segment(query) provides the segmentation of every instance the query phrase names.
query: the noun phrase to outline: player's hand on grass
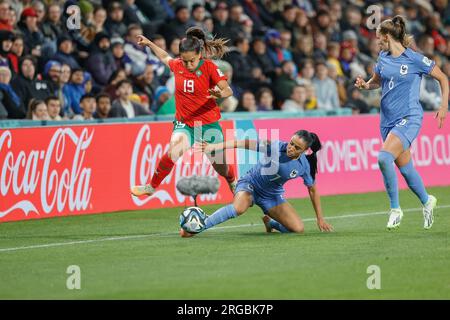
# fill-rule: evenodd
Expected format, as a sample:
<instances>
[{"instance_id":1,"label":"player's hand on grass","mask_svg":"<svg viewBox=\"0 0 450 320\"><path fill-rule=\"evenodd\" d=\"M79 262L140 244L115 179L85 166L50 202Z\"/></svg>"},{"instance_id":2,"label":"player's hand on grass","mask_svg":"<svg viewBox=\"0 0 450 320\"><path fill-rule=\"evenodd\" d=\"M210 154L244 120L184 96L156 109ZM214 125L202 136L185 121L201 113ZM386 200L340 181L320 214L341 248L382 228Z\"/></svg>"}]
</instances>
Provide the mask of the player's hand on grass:
<instances>
[{"instance_id":1,"label":"player's hand on grass","mask_svg":"<svg viewBox=\"0 0 450 320\"><path fill-rule=\"evenodd\" d=\"M218 99L222 98L221 91L220 89L216 87L217 88L209 89L208 90L209 95L206 97L209 99Z\"/></svg>"},{"instance_id":2,"label":"player's hand on grass","mask_svg":"<svg viewBox=\"0 0 450 320\"><path fill-rule=\"evenodd\" d=\"M151 41L149 39L142 35L138 35L137 37L138 41L137 44L141 46L146 46L150 45Z\"/></svg>"},{"instance_id":3,"label":"player's hand on grass","mask_svg":"<svg viewBox=\"0 0 450 320\"><path fill-rule=\"evenodd\" d=\"M443 127L444 121L445 120L448 109L447 106L441 106L434 117L438 119L438 126L440 130Z\"/></svg>"},{"instance_id":4,"label":"player's hand on grass","mask_svg":"<svg viewBox=\"0 0 450 320\"><path fill-rule=\"evenodd\" d=\"M329 232L333 231L333 229L332 225L328 224L324 219L320 219L316 221L320 231L325 232Z\"/></svg>"},{"instance_id":5,"label":"player's hand on grass","mask_svg":"<svg viewBox=\"0 0 450 320\"><path fill-rule=\"evenodd\" d=\"M367 83L362 77L361 75L358 75L355 82L355 86L360 89L367 89L365 90L369 89L369 85Z\"/></svg>"}]
</instances>

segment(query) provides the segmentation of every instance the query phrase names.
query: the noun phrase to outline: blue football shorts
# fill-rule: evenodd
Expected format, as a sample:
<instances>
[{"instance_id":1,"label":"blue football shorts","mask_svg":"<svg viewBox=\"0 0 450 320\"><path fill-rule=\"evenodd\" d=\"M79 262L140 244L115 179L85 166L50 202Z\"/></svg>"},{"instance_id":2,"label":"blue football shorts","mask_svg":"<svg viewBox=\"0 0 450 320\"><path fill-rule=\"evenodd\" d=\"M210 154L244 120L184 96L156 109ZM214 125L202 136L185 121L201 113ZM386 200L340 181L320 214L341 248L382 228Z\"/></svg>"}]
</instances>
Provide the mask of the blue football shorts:
<instances>
[{"instance_id":1,"label":"blue football shorts","mask_svg":"<svg viewBox=\"0 0 450 320\"><path fill-rule=\"evenodd\" d=\"M275 193L269 196L261 194L261 192L253 185L251 181L247 175L245 175L238 180L237 185L235 190L235 194L241 191L245 191L250 193L253 198L253 202L252 207L254 203L261 208L264 214L268 214L268 211L272 208L286 202L283 194Z\"/></svg>"},{"instance_id":2,"label":"blue football shorts","mask_svg":"<svg viewBox=\"0 0 450 320\"><path fill-rule=\"evenodd\" d=\"M384 142L390 132L391 132L400 138L403 146L403 150L409 149L413 141L415 140L419 133L422 125L422 118L414 118L412 119L404 118L399 121L392 127L380 127L381 135Z\"/></svg>"}]
</instances>

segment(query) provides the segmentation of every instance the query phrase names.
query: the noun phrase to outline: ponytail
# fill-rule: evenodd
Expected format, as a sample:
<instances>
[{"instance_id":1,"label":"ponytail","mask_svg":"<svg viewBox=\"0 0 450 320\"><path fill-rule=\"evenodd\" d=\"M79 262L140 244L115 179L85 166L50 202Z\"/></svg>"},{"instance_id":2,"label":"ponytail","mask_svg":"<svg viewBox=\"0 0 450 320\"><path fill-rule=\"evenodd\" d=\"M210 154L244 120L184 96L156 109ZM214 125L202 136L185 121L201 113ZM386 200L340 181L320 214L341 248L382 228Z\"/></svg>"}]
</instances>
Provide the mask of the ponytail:
<instances>
[{"instance_id":1,"label":"ponytail","mask_svg":"<svg viewBox=\"0 0 450 320\"><path fill-rule=\"evenodd\" d=\"M317 172L317 153L322 147L321 143L317 134L311 132L312 142L310 146L312 153L308 155L306 155L306 157L310 165L310 174L314 180Z\"/></svg>"},{"instance_id":2,"label":"ponytail","mask_svg":"<svg viewBox=\"0 0 450 320\"><path fill-rule=\"evenodd\" d=\"M223 57L223 55L229 50L225 44L230 41L222 38L207 40L205 33L201 28L197 27L190 27L186 32L186 37L180 41L179 50L181 54L183 52L194 51L198 53L202 52L206 58L219 59Z\"/></svg>"},{"instance_id":3,"label":"ponytail","mask_svg":"<svg viewBox=\"0 0 450 320\"><path fill-rule=\"evenodd\" d=\"M319 138L316 133L310 132L306 130L300 130L296 132L296 135L304 140L308 145L312 152L311 154L305 156L308 161L310 166L310 174L314 180L317 172L317 153L322 147L322 145Z\"/></svg>"},{"instance_id":4,"label":"ponytail","mask_svg":"<svg viewBox=\"0 0 450 320\"><path fill-rule=\"evenodd\" d=\"M413 38L412 36L406 33L406 25L405 20L402 16L398 15L390 19L388 19L382 22L378 28L379 32L384 35L389 34L395 40L401 43L406 48L410 46L412 42Z\"/></svg>"}]
</instances>

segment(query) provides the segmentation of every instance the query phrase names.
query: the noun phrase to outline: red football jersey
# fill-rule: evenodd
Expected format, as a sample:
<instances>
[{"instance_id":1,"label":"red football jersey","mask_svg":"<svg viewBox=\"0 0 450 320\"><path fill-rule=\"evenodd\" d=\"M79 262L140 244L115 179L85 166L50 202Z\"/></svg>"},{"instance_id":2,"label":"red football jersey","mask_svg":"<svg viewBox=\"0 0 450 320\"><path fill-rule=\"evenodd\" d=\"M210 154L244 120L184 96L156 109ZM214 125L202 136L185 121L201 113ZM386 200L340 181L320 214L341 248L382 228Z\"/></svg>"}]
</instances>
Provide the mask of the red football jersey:
<instances>
[{"instance_id":1,"label":"red football jersey","mask_svg":"<svg viewBox=\"0 0 450 320\"><path fill-rule=\"evenodd\" d=\"M170 70L174 73L175 81L175 96L176 110L175 119L184 123L192 127L196 121L201 121L202 125L209 124L218 121L221 117L219 108L216 103L215 99L208 99L209 94L208 89L214 88L217 83L222 80L227 80L227 78L212 61L206 59L202 59L198 68L193 72L189 72L185 67L181 58L170 60L169 64Z\"/></svg>"}]
</instances>

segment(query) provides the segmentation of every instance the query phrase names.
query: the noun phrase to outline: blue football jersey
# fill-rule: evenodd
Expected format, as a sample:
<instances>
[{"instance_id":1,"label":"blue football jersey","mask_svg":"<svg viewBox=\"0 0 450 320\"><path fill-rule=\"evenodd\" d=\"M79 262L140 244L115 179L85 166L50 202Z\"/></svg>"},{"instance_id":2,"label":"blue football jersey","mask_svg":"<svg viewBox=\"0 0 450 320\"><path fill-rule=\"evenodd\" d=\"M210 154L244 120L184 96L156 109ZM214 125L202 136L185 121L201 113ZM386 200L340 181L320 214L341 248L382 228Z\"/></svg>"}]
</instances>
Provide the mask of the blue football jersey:
<instances>
[{"instance_id":1,"label":"blue football jersey","mask_svg":"<svg viewBox=\"0 0 450 320\"><path fill-rule=\"evenodd\" d=\"M381 127L392 127L399 121L406 117L415 117L421 119L423 115L423 109L419 101L420 88L420 84L423 74L429 74L435 65L434 61L419 53L407 48L399 57L392 57L389 52L381 51L377 62L374 68L374 72L381 78L382 97L381 98Z\"/></svg>"},{"instance_id":2,"label":"blue football jersey","mask_svg":"<svg viewBox=\"0 0 450 320\"><path fill-rule=\"evenodd\" d=\"M255 166L250 169L247 174L256 190L259 194L266 195L280 194L284 193L283 185L288 181L300 177L303 179L306 186L314 186L314 180L310 173L310 166L305 154L301 155L300 158L293 160L287 156L286 152L288 143L277 141L271 142L271 144L266 146L264 141L260 141L258 144L258 151L263 153L263 155Z\"/></svg>"}]
</instances>

